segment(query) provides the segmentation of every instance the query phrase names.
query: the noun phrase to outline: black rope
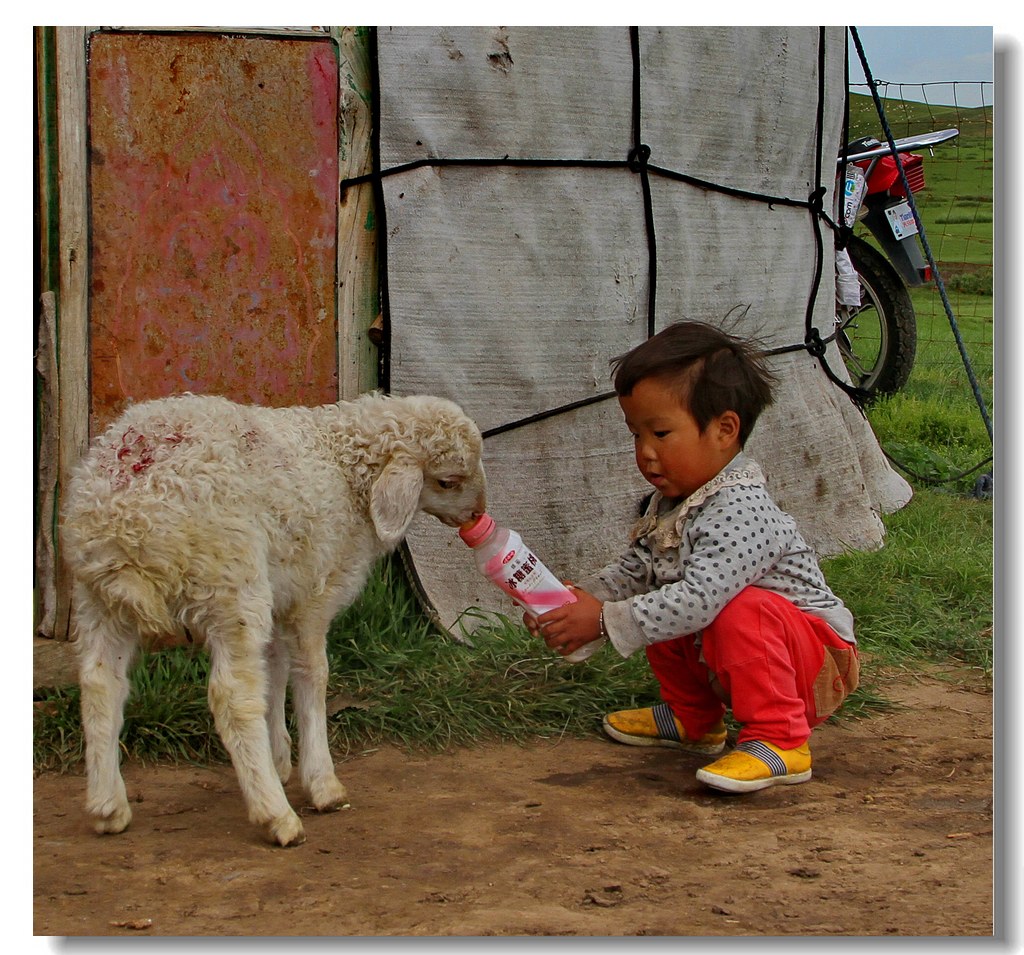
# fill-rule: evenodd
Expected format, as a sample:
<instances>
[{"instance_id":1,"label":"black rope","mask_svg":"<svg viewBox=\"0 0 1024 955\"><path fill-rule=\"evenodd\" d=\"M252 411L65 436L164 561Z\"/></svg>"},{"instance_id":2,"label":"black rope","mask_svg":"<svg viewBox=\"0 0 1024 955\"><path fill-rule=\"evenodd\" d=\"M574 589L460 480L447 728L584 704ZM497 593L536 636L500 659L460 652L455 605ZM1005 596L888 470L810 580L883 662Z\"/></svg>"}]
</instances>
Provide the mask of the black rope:
<instances>
[{"instance_id":1,"label":"black rope","mask_svg":"<svg viewBox=\"0 0 1024 955\"><path fill-rule=\"evenodd\" d=\"M373 164L371 173L346 179L340 183L341 196L351 186L369 183L373 186L377 220L381 319L383 326L380 347L379 377L382 390L390 391L391 326L387 260L387 234L383 179L425 167L446 167L459 166L524 168L559 167L627 169L640 176L644 207L649 264L647 333L652 337L656 330L657 246L650 176L654 175L739 199L808 210L812 220L815 245L815 265L805 317L805 341L772 349L767 354L778 355L804 350L817 359L828 378L861 405L868 393L845 382L834 374L825 359L826 346L836 335L823 339L813 324L813 315L824 267L824 245L821 233L822 223L836 231L840 230L822 208L826 188L821 184L825 85L825 27L819 27L818 64L818 91L816 117L815 188L807 199L768 195L705 180L650 163L651 149L642 138L641 67L639 27L629 27L633 69L632 118L633 146L623 160L491 157L459 158L424 157L383 170L380 149L380 78L377 28L369 28L369 51L371 70L371 137ZM615 392L606 392L562 405L484 431L485 438L614 397Z\"/></svg>"},{"instance_id":2,"label":"black rope","mask_svg":"<svg viewBox=\"0 0 1024 955\"><path fill-rule=\"evenodd\" d=\"M815 265L805 313L805 336L804 345L811 356L815 358L830 381L846 393L862 411L870 395L865 389L852 385L835 374L826 359L826 343L814 323L814 312L820 288L825 259L821 225L821 219L826 188L821 184L824 123L825 82L825 27L819 27L818 60L818 92L815 125L816 148L815 153L815 188L808 199L815 253Z\"/></svg>"},{"instance_id":3,"label":"black rope","mask_svg":"<svg viewBox=\"0 0 1024 955\"><path fill-rule=\"evenodd\" d=\"M761 202L771 206L783 206L807 209L811 207L811 200L755 192L714 182L650 163L650 147L642 144L630 150L626 158L621 160L536 158L516 157L425 157L342 180L339 185L342 195L348 188L404 174L413 170L426 167L453 167L572 168L592 168L621 169L636 172L645 172L706 190L736 198ZM821 218L832 228L838 228L822 209Z\"/></svg>"},{"instance_id":4,"label":"black rope","mask_svg":"<svg viewBox=\"0 0 1024 955\"><path fill-rule=\"evenodd\" d=\"M849 88L850 84L849 69L850 63L848 45L844 51L844 87L847 91L844 101L840 154L840 160L838 166L837 183L843 184L843 190L837 197L839 222L836 228L836 243L837 249L845 249L854 229L846 223L845 208L845 186L847 169L849 164L850 106Z\"/></svg>"},{"instance_id":5,"label":"black rope","mask_svg":"<svg viewBox=\"0 0 1024 955\"><path fill-rule=\"evenodd\" d=\"M817 64L818 90L816 117L815 181L820 188L822 180L822 156L824 137L824 110L826 87L825 80L826 58L826 39L825 26L820 26L818 33L818 60Z\"/></svg>"},{"instance_id":6,"label":"black rope","mask_svg":"<svg viewBox=\"0 0 1024 955\"><path fill-rule=\"evenodd\" d=\"M706 180L653 164L647 163L646 167L651 173L698 188L741 199L762 202L771 207L775 205L807 209L811 206L809 200L754 192Z\"/></svg>"},{"instance_id":7,"label":"black rope","mask_svg":"<svg viewBox=\"0 0 1024 955\"><path fill-rule=\"evenodd\" d=\"M488 429L482 432L482 436L486 439L521 427L557 416L566 412L597 403L616 397L616 391L611 391L595 395L527 416L523 418Z\"/></svg>"},{"instance_id":8,"label":"black rope","mask_svg":"<svg viewBox=\"0 0 1024 955\"><path fill-rule=\"evenodd\" d=\"M889 462L917 481L930 486L938 486L942 484L954 483L965 478L989 464L993 462L993 456L989 456L977 464L956 474L943 478L933 478L917 473L883 448L883 454Z\"/></svg>"},{"instance_id":9,"label":"black rope","mask_svg":"<svg viewBox=\"0 0 1024 955\"><path fill-rule=\"evenodd\" d=\"M342 194L350 187L404 174L419 168L436 167L474 166L479 167L543 167L614 168L625 169L630 168L630 160L567 159L511 157L507 155L501 157L464 157L460 158L424 157L390 167L386 170L375 168L372 172L342 180L340 186Z\"/></svg>"},{"instance_id":10,"label":"black rope","mask_svg":"<svg viewBox=\"0 0 1024 955\"><path fill-rule=\"evenodd\" d=\"M652 195L648 167L651 150L649 146L643 143L642 131L641 82L641 63L639 43L639 28L629 27L633 68L632 99L632 121L634 145L628 157L629 168L640 175L644 206L649 261L648 284L648 310L647 321L648 337L654 336L656 327L657 251Z\"/></svg>"},{"instance_id":11,"label":"black rope","mask_svg":"<svg viewBox=\"0 0 1024 955\"><path fill-rule=\"evenodd\" d=\"M380 143L380 84L377 27L370 27L368 49L370 62L371 90L371 146L373 175L365 178L371 182L373 188L377 237L379 302L382 319L381 338L378 350L378 380L384 392L390 392L391 331L387 240L388 232L382 179L380 175L381 164ZM344 197L344 183L340 194Z\"/></svg>"}]
</instances>

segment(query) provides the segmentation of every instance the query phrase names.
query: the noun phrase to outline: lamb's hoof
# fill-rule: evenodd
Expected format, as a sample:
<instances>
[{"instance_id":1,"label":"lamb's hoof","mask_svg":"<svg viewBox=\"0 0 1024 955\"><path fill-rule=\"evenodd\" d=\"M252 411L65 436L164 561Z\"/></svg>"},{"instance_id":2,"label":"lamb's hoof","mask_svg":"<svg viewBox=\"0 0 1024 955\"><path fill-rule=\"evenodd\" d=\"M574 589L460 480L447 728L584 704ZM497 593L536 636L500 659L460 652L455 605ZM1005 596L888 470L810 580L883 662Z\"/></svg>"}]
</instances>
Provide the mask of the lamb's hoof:
<instances>
[{"instance_id":1,"label":"lamb's hoof","mask_svg":"<svg viewBox=\"0 0 1024 955\"><path fill-rule=\"evenodd\" d=\"M290 813L275 820L269 824L267 833L269 841L282 847L291 847L301 845L306 839L302 824L295 812Z\"/></svg>"},{"instance_id":2,"label":"lamb's hoof","mask_svg":"<svg viewBox=\"0 0 1024 955\"><path fill-rule=\"evenodd\" d=\"M123 832L131 822L132 816L131 810L126 804L112 810L105 814L93 814L93 826L96 833L101 834L115 834Z\"/></svg>"},{"instance_id":3,"label":"lamb's hoof","mask_svg":"<svg viewBox=\"0 0 1024 955\"><path fill-rule=\"evenodd\" d=\"M349 808L350 805L346 789L334 776L328 776L310 785L308 794L314 808L319 812L332 812Z\"/></svg>"}]
</instances>

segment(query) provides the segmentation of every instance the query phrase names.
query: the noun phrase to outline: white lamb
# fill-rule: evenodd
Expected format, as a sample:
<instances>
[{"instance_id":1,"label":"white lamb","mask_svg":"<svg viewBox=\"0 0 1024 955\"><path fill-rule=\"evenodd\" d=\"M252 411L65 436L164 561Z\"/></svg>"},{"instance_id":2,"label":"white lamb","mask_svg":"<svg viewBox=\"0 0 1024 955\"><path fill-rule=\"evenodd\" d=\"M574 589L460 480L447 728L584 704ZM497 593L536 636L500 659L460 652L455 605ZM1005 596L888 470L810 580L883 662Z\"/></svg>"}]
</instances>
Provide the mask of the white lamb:
<instances>
[{"instance_id":1,"label":"white lamb","mask_svg":"<svg viewBox=\"0 0 1024 955\"><path fill-rule=\"evenodd\" d=\"M304 841L303 825L289 804L282 785L291 771L291 743L285 721L285 693L290 672L299 736L298 771L313 807L324 812L346 806L346 791L336 777L326 735L326 631L334 615L358 597L375 562L401 542L419 509L454 527L485 509L485 481L480 430L454 403L430 396L386 397L375 393L333 405L276 409L239 405L222 398L187 395L136 404L95 441L69 483L63 526L64 551L75 582L82 709L88 781L87 808L99 833L123 832L132 818L119 768L119 742L130 665L139 646L177 634L205 644L211 657L208 697L217 730L233 762L251 821L263 827L269 841L286 847Z\"/></svg>"}]
</instances>

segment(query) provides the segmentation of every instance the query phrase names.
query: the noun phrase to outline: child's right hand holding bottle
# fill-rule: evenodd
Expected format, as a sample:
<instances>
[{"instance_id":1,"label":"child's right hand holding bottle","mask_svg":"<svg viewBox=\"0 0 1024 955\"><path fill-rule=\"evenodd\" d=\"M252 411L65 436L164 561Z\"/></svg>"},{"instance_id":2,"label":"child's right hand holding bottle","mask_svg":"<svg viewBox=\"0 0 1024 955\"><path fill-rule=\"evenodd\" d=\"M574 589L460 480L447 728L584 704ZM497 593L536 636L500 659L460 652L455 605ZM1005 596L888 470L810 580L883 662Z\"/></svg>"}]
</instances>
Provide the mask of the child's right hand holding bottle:
<instances>
[{"instance_id":1,"label":"child's right hand holding bottle","mask_svg":"<svg viewBox=\"0 0 1024 955\"><path fill-rule=\"evenodd\" d=\"M543 640L549 648L557 652L570 662L580 662L591 655L607 642L607 635L604 631L602 614L603 602L567 581L566 585L578 600L535 617L524 613L524 624L531 634Z\"/></svg>"}]
</instances>

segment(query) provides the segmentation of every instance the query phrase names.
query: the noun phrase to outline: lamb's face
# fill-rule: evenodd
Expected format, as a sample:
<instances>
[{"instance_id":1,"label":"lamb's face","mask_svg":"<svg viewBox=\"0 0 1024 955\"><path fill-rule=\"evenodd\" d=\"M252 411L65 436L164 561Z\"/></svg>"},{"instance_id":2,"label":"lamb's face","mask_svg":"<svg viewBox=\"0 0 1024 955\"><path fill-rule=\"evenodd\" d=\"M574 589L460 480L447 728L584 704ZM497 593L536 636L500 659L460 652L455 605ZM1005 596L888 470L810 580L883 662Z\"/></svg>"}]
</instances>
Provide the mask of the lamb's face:
<instances>
[{"instance_id":1,"label":"lamb's face","mask_svg":"<svg viewBox=\"0 0 1024 955\"><path fill-rule=\"evenodd\" d=\"M429 396L384 399L383 445L389 458L371 487L370 512L378 538L386 547L394 547L402 540L417 511L422 510L454 528L484 513L486 506L486 481L482 463L483 440L479 428L457 405L445 399Z\"/></svg>"},{"instance_id":2,"label":"lamb's face","mask_svg":"<svg viewBox=\"0 0 1024 955\"><path fill-rule=\"evenodd\" d=\"M486 479L479 452L467 460L457 461L450 459L431 462L424 469L424 480L419 503L420 509L436 517L448 526L458 526L485 512L486 508Z\"/></svg>"}]
</instances>

